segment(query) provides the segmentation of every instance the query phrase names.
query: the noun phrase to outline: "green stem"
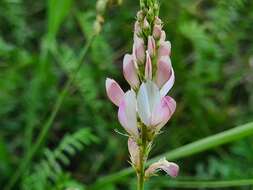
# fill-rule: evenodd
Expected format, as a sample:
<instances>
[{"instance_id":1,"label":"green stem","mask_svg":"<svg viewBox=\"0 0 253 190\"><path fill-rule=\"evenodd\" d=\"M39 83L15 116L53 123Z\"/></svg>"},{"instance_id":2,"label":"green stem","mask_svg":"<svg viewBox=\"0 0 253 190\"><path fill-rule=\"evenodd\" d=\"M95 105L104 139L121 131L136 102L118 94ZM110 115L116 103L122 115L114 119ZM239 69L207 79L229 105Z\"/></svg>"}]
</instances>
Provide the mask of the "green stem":
<instances>
[{"instance_id":1,"label":"green stem","mask_svg":"<svg viewBox=\"0 0 253 190\"><path fill-rule=\"evenodd\" d=\"M145 166L144 155L144 151L143 146L140 151L140 166L139 171L137 175L137 181L138 179L137 184L137 190L143 190L144 188L144 178Z\"/></svg>"},{"instance_id":2,"label":"green stem","mask_svg":"<svg viewBox=\"0 0 253 190\"><path fill-rule=\"evenodd\" d=\"M25 171L27 167L32 160L34 156L43 143L47 136L49 130L60 108L67 93L69 88L75 79L82 65L82 59L80 58L84 58L87 52L95 37L95 35L93 35L86 44L83 50L81 51L77 68L76 69L72 76L73 77L70 77L57 99L52 111L48 119L42 127L42 129L39 134L37 140L34 145L34 146L31 147L31 149L26 155L18 168L14 174L10 179L10 180L4 189L4 190L8 190L12 189L15 184L20 177Z\"/></svg>"},{"instance_id":3,"label":"green stem","mask_svg":"<svg viewBox=\"0 0 253 190\"><path fill-rule=\"evenodd\" d=\"M138 171L137 172L137 179L138 177L137 186L137 190L143 190L144 188L145 169L146 162L147 158L147 143L148 143L147 139L147 135L146 126L145 127L142 123L141 125L141 140L140 153L139 157L140 161L140 166Z\"/></svg>"}]
</instances>

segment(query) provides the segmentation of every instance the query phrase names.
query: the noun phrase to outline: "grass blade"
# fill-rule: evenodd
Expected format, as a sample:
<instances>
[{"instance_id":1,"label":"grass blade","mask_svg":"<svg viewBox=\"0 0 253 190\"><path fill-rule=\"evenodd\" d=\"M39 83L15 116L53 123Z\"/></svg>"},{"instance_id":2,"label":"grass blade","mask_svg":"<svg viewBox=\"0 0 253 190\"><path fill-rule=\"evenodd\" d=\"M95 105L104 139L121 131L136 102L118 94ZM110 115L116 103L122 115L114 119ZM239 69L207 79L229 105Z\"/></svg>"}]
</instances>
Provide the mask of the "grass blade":
<instances>
[{"instance_id":1,"label":"grass blade","mask_svg":"<svg viewBox=\"0 0 253 190\"><path fill-rule=\"evenodd\" d=\"M150 160L149 159L148 165L149 164L163 157L165 157L170 161L188 156L202 152L216 147L244 138L253 134L253 122L248 123L228 130L217 134L194 142L186 145L158 156ZM118 172L101 178L95 183L95 187L108 183L113 183L111 182L119 181L126 176L130 175L134 172L132 168L127 168Z\"/></svg>"}]
</instances>

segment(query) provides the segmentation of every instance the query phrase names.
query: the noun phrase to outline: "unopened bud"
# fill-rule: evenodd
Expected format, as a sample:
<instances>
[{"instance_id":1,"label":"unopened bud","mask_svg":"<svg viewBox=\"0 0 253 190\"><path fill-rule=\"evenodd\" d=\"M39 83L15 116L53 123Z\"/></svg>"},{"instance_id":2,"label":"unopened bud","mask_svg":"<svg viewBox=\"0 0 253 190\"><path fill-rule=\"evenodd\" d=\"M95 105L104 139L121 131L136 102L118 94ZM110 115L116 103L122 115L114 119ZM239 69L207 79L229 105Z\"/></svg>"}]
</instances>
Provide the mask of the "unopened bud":
<instances>
[{"instance_id":1,"label":"unopened bud","mask_svg":"<svg viewBox=\"0 0 253 190\"><path fill-rule=\"evenodd\" d=\"M156 43L153 37L151 36L149 36L148 39L148 51L150 56L153 57L155 55L156 49Z\"/></svg>"},{"instance_id":2,"label":"unopened bud","mask_svg":"<svg viewBox=\"0 0 253 190\"><path fill-rule=\"evenodd\" d=\"M150 25L146 17L145 16L143 23L143 28L145 29L149 29Z\"/></svg>"},{"instance_id":3,"label":"unopened bud","mask_svg":"<svg viewBox=\"0 0 253 190\"><path fill-rule=\"evenodd\" d=\"M150 56L147 50L146 52L146 58L145 73L145 79L148 80L152 80L152 64Z\"/></svg>"},{"instance_id":4,"label":"unopened bud","mask_svg":"<svg viewBox=\"0 0 253 190\"><path fill-rule=\"evenodd\" d=\"M144 19L144 15L143 11L139 11L137 14L137 19L138 21L142 21Z\"/></svg>"},{"instance_id":5,"label":"unopened bud","mask_svg":"<svg viewBox=\"0 0 253 190\"><path fill-rule=\"evenodd\" d=\"M133 53L134 57L136 62L141 65L142 64L144 64L145 58L145 50L144 43L143 39L138 37L139 36L135 36L134 38Z\"/></svg>"},{"instance_id":6,"label":"unopened bud","mask_svg":"<svg viewBox=\"0 0 253 190\"><path fill-rule=\"evenodd\" d=\"M134 35L135 35L139 36L141 32L141 28L139 22L137 21L135 22L134 31Z\"/></svg>"},{"instance_id":7,"label":"unopened bud","mask_svg":"<svg viewBox=\"0 0 253 190\"><path fill-rule=\"evenodd\" d=\"M162 32L162 26L160 25L156 25L155 23L153 30L153 35L156 40L159 40L161 36Z\"/></svg>"},{"instance_id":8,"label":"unopened bud","mask_svg":"<svg viewBox=\"0 0 253 190\"><path fill-rule=\"evenodd\" d=\"M107 0L98 0L96 5L96 9L99 14L104 14L107 4Z\"/></svg>"}]
</instances>

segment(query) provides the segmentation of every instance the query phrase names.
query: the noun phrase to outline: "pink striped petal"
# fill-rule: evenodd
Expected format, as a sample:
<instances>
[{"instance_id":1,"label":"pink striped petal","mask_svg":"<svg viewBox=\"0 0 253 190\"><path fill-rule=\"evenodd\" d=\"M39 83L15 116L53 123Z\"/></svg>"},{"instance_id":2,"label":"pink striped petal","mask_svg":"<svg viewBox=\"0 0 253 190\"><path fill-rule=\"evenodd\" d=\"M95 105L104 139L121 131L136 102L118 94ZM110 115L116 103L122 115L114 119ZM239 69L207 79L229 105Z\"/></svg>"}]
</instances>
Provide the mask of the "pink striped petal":
<instances>
[{"instance_id":1,"label":"pink striped petal","mask_svg":"<svg viewBox=\"0 0 253 190\"><path fill-rule=\"evenodd\" d=\"M125 130L132 136L136 139L138 138L137 118L136 105L137 105L136 100L136 96L134 91L133 90L129 90L129 91L125 93L124 97L121 102L119 107L118 114L118 118L120 123Z\"/></svg>"},{"instance_id":2,"label":"pink striped petal","mask_svg":"<svg viewBox=\"0 0 253 190\"><path fill-rule=\"evenodd\" d=\"M165 158L162 158L162 159L155 163L149 166L149 167L145 172L145 177L149 178L150 177L154 175L156 175L154 174L160 170L163 170L164 171L169 175L172 177L177 177L177 176L179 172L179 166L176 164L172 162L168 162Z\"/></svg>"},{"instance_id":3,"label":"pink striped petal","mask_svg":"<svg viewBox=\"0 0 253 190\"><path fill-rule=\"evenodd\" d=\"M172 73L171 72L172 69L170 57L168 56L164 56L162 57L158 60L157 67L156 83L160 89L167 81L168 81L171 76Z\"/></svg>"},{"instance_id":4,"label":"pink striped petal","mask_svg":"<svg viewBox=\"0 0 253 190\"><path fill-rule=\"evenodd\" d=\"M141 32L141 28L139 23L140 22L136 21L134 27L134 35L139 36Z\"/></svg>"},{"instance_id":5,"label":"pink striped petal","mask_svg":"<svg viewBox=\"0 0 253 190\"><path fill-rule=\"evenodd\" d=\"M131 87L135 89L139 87L139 80L137 72L137 70L134 63L133 56L128 54L127 53L124 57L123 62L123 73L125 78L130 85Z\"/></svg>"},{"instance_id":6,"label":"pink striped petal","mask_svg":"<svg viewBox=\"0 0 253 190\"><path fill-rule=\"evenodd\" d=\"M116 81L112 79L108 78L106 80L106 90L108 98L117 106L119 106L122 99L124 95L124 92L123 91Z\"/></svg>"},{"instance_id":7,"label":"pink striped petal","mask_svg":"<svg viewBox=\"0 0 253 190\"><path fill-rule=\"evenodd\" d=\"M145 16L143 23L143 28L145 29L149 29L150 25L146 17Z\"/></svg>"},{"instance_id":8,"label":"pink striped petal","mask_svg":"<svg viewBox=\"0 0 253 190\"><path fill-rule=\"evenodd\" d=\"M161 43L165 42L166 38L166 34L164 30L162 30L160 40Z\"/></svg>"},{"instance_id":9,"label":"pink striped petal","mask_svg":"<svg viewBox=\"0 0 253 190\"><path fill-rule=\"evenodd\" d=\"M145 73L145 79L148 80L152 80L152 65L150 56L147 50L146 52L146 58Z\"/></svg>"},{"instance_id":10,"label":"pink striped petal","mask_svg":"<svg viewBox=\"0 0 253 190\"><path fill-rule=\"evenodd\" d=\"M153 30L153 35L156 40L159 40L161 36L162 30L162 26L160 25L154 25Z\"/></svg>"},{"instance_id":11,"label":"pink striped petal","mask_svg":"<svg viewBox=\"0 0 253 190\"><path fill-rule=\"evenodd\" d=\"M171 66L171 75L169 79L163 86L160 91L161 95L163 96L167 95L170 90L173 86L175 81L175 76L173 68Z\"/></svg>"},{"instance_id":12,"label":"pink striped petal","mask_svg":"<svg viewBox=\"0 0 253 190\"><path fill-rule=\"evenodd\" d=\"M156 44L154 38L151 36L149 36L148 39L148 51L150 56L153 57L155 54L156 48Z\"/></svg>"},{"instance_id":13,"label":"pink striped petal","mask_svg":"<svg viewBox=\"0 0 253 190\"><path fill-rule=\"evenodd\" d=\"M153 120L155 128L153 128L157 131L160 131L163 126L167 123L175 111L176 109L176 102L173 98L169 96L166 96L162 98L161 104L157 107L155 112L154 113L153 118L154 118Z\"/></svg>"},{"instance_id":14,"label":"pink striped petal","mask_svg":"<svg viewBox=\"0 0 253 190\"><path fill-rule=\"evenodd\" d=\"M171 43L168 41L163 41L163 43L162 41L158 50L158 56L159 58L163 56L170 56L171 52Z\"/></svg>"},{"instance_id":15,"label":"pink striped petal","mask_svg":"<svg viewBox=\"0 0 253 190\"><path fill-rule=\"evenodd\" d=\"M145 50L144 43L143 39L138 37L138 36L135 35L134 38L133 53L135 60L138 64L144 64L145 58Z\"/></svg>"},{"instance_id":16,"label":"pink striped petal","mask_svg":"<svg viewBox=\"0 0 253 190\"><path fill-rule=\"evenodd\" d=\"M129 137L131 138L128 138L128 148L130 155L131 162L137 169L139 165L139 148L136 142L133 138Z\"/></svg>"}]
</instances>

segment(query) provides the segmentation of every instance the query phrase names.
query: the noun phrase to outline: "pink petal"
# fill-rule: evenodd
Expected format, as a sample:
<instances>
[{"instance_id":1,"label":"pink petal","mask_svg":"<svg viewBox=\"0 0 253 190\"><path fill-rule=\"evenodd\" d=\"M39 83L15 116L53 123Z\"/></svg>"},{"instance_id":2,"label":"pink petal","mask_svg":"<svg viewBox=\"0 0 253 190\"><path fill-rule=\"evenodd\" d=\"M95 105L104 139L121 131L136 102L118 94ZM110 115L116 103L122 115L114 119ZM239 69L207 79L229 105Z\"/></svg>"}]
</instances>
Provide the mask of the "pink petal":
<instances>
[{"instance_id":1,"label":"pink petal","mask_svg":"<svg viewBox=\"0 0 253 190\"><path fill-rule=\"evenodd\" d=\"M145 73L145 79L148 80L152 80L152 66L151 59L147 50L146 54L146 58Z\"/></svg>"},{"instance_id":2,"label":"pink petal","mask_svg":"<svg viewBox=\"0 0 253 190\"><path fill-rule=\"evenodd\" d=\"M163 126L167 123L175 111L176 109L176 101L172 98L170 96L166 96L162 98L161 104L158 108L155 114L158 114L155 116L159 119L160 123L158 124L158 121L156 121L158 125L157 124L155 128L156 131L160 131ZM160 110L160 114L159 112Z\"/></svg>"},{"instance_id":3,"label":"pink petal","mask_svg":"<svg viewBox=\"0 0 253 190\"><path fill-rule=\"evenodd\" d=\"M160 91L161 95L163 96L167 95L167 94L169 91L173 86L175 81L175 77L173 68L171 66L171 75L169 79L163 86Z\"/></svg>"},{"instance_id":4,"label":"pink petal","mask_svg":"<svg viewBox=\"0 0 253 190\"><path fill-rule=\"evenodd\" d=\"M128 149L130 154L130 158L132 163L135 167L138 167L139 165L139 148L136 142L133 138L128 138Z\"/></svg>"},{"instance_id":5,"label":"pink petal","mask_svg":"<svg viewBox=\"0 0 253 190\"><path fill-rule=\"evenodd\" d=\"M134 31L134 35L139 36L141 32L141 28L139 22L137 21L135 22Z\"/></svg>"},{"instance_id":6,"label":"pink petal","mask_svg":"<svg viewBox=\"0 0 253 190\"><path fill-rule=\"evenodd\" d=\"M176 103L174 99L168 96L166 96L162 98L161 103L157 106L155 110L152 114L152 118L151 120L152 126L156 126L155 130L160 130L160 128L164 126L168 121L170 119L176 108Z\"/></svg>"},{"instance_id":7,"label":"pink petal","mask_svg":"<svg viewBox=\"0 0 253 190\"><path fill-rule=\"evenodd\" d=\"M164 30L162 30L160 40L161 44L163 42L165 42L166 38L166 34Z\"/></svg>"},{"instance_id":8,"label":"pink petal","mask_svg":"<svg viewBox=\"0 0 253 190\"><path fill-rule=\"evenodd\" d=\"M159 40L161 36L162 30L162 26L160 25L154 25L153 31L153 35L156 40Z\"/></svg>"},{"instance_id":9,"label":"pink petal","mask_svg":"<svg viewBox=\"0 0 253 190\"><path fill-rule=\"evenodd\" d=\"M161 168L162 170L166 172L166 173L172 177L177 177L179 172L179 166L176 164L171 162L165 165L162 165Z\"/></svg>"},{"instance_id":10,"label":"pink petal","mask_svg":"<svg viewBox=\"0 0 253 190\"><path fill-rule=\"evenodd\" d=\"M143 25L144 29L148 29L150 26L149 22L148 22L146 17L145 16L143 23Z\"/></svg>"},{"instance_id":11,"label":"pink petal","mask_svg":"<svg viewBox=\"0 0 253 190\"><path fill-rule=\"evenodd\" d=\"M118 114L118 118L120 123L128 133L136 139L138 138L137 118L136 105L137 107L137 105L135 92L133 90L129 90L129 91L125 93L124 97L121 102L119 107Z\"/></svg>"},{"instance_id":12,"label":"pink petal","mask_svg":"<svg viewBox=\"0 0 253 190\"><path fill-rule=\"evenodd\" d=\"M158 56L159 58L163 56L170 56L171 52L171 43L168 41L162 41L159 48L158 52Z\"/></svg>"},{"instance_id":13,"label":"pink petal","mask_svg":"<svg viewBox=\"0 0 253 190\"><path fill-rule=\"evenodd\" d=\"M151 36L149 36L148 39L148 51L150 56L153 57L155 54L156 48L156 44L154 38Z\"/></svg>"},{"instance_id":14,"label":"pink petal","mask_svg":"<svg viewBox=\"0 0 253 190\"><path fill-rule=\"evenodd\" d=\"M119 106L122 99L124 95L124 92L123 91L116 81L112 79L108 78L106 80L106 90L108 98L117 106Z\"/></svg>"},{"instance_id":15,"label":"pink petal","mask_svg":"<svg viewBox=\"0 0 253 190\"><path fill-rule=\"evenodd\" d=\"M135 60L138 64L143 64L145 60L145 50L144 43L143 39L138 37L138 36L135 35L134 38L133 53Z\"/></svg>"},{"instance_id":16,"label":"pink petal","mask_svg":"<svg viewBox=\"0 0 253 190\"><path fill-rule=\"evenodd\" d=\"M155 163L154 163L151 165L149 167L145 172L145 177L150 177L160 170L162 170L166 172L166 173L172 177L176 177L178 174L179 170L179 166L176 164L172 162L168 162L165 158L162 158L162 159Z\"/></svg>"},{"instance_id":17,"label":"pink petal","mask_svg":"<svg viewBox=\"0 0 253 190\"><path fill-rule=\"evenodd\" d=\"M134 89L139 87L139 80L137 72L137 70L134 63L133 56L128 54L127 53L124 57L123 62L123 73L125 78L128 82L133 89L134 87Z\"/></svg>"},{"instance_id":18,"label":"pink petal","mask_svg":"<svg viewBox=\"0 0 253 190\"><path fill-rule=\"evenodd\" d=\"M160 88L168 81L171 76L172 67L171 65L171 61L169 57L170 56L164 56L162 57L158 60L157 69L156 82L159 88Z\"/></svg>"}]
</instances>

